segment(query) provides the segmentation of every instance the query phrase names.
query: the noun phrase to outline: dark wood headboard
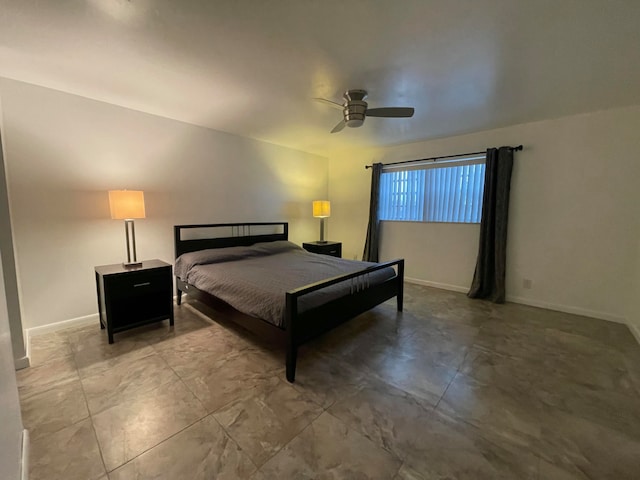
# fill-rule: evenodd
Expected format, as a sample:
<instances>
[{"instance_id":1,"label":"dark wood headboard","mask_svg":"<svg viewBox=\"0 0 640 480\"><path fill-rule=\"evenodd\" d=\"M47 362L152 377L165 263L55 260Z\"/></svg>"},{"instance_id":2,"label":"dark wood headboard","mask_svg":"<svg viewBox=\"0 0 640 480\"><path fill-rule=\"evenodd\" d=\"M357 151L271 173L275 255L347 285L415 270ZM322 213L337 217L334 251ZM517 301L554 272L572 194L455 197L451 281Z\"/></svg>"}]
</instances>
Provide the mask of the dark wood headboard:
<instances>
[{"instance_id":1,"label":"dark wood headboard","mask_svg":"<svg viewBox=\"0 0 640 480\"><path fill-rule=\"evenodd\" d=\"M288 222L263 222L261 223L239 223L217 224L177 225L174 228L175 256L177 258L184 253L213 248L223 248L235 246L248 246L256 243L283 240L288 240ZM196 238L182 238L189 236Z\"/></svg>"}]
</instances>

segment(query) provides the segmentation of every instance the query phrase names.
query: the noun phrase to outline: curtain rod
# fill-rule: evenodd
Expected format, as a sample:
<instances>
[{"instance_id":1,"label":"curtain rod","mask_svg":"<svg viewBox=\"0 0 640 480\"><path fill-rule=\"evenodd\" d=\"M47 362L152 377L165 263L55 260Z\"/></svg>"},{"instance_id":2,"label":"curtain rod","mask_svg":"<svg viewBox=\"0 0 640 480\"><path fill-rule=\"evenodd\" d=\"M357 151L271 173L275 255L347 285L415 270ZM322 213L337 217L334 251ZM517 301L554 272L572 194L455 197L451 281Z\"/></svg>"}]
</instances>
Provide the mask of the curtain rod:
<instances>
[{"instance_id":1,"label":"curtain rod","mask_svg":"<svg viewBox=\"0 0 640 480\"><path fill-rule=\"evenodd\" d=\"M417 162L436 161L440 159L443 159L459 157L475 155L486 154L486 149L485 151L465 153L453 155L432 157L428 158L411 160L395 162L383 164L383 166L403 164ZM514 147L507 147L514 151L523 151L523 145L519 145ZM366 165L365 169L371 168L373 165Z\"/></svg>"}]
</instances>

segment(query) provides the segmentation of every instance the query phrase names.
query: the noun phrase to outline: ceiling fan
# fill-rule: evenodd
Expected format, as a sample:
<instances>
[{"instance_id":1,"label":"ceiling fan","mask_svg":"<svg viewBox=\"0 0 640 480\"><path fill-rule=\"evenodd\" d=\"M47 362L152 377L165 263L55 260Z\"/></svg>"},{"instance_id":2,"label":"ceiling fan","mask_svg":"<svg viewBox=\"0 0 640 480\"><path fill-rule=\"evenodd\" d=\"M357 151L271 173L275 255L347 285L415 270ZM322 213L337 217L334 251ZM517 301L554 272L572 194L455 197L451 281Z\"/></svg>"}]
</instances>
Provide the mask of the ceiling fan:
<instances>
[{"instance_id":1,"label":"ceiling fan","mask_svg":"<svg viewBox=\"0 0 640 480\"><path fill-rule=\"evenodd\" d=\"M367 96L367 91L358 89L346 91L343 95L344 103L342 104L321 98L315 98L315 100L325 103L331 106L342 110L344 118L332 129L331 133L337 133L344 129L345 126L352 127L360 127L367 116L374 117L401 118L412 117L414 113L414 108L408 107L396 107L368 108L368 103L364 101Z\"/></svg>"}]
</instances>

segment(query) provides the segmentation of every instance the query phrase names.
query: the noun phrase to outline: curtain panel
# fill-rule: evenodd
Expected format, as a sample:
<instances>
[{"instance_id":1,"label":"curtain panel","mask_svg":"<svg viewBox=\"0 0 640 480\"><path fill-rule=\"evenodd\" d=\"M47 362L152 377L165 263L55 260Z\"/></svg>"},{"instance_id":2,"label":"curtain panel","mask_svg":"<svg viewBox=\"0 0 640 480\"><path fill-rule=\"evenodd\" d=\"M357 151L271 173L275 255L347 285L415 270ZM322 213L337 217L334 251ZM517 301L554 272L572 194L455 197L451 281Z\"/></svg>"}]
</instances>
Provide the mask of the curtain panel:
<instances>
[{"instance_id":1,"label":"curtain panel","mask_svg":"<svg viewBox=\"0 0 640 480\"><path fill-rule=\"evenodd\" d=\"M506 251L510 184L513 166L513 149L509 147L500 147L499 149L491 148L487 150L485 176L478 256L473 280L470 290L467 295L471 298L479 298L488 299L496 303L505 303Z\"/></svg>"},{"instance_id":2,"label":"curtain panel","mask_svg":"<svg viewBox=\"0 0 640 480\"><path fill-rule=\"evenodd\" d=\"M365 244L362 261L379 262L379 233L380 229L379 212L380 181L383 165L382 163L372 163L371 189L369 213L369 219Z\"/></svg>"}]
</instances>

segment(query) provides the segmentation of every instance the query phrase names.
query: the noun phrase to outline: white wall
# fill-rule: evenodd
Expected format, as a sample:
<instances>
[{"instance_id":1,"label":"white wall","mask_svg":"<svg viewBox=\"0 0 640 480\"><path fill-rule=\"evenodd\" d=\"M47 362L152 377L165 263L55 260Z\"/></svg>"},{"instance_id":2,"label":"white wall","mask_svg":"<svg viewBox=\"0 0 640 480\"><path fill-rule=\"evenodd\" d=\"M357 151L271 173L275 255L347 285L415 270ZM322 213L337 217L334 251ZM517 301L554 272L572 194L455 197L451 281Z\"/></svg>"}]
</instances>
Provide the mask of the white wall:
<instances>
[{"instance_id":1,"label":"white wall","mask_svg":"<svg viewBox=\"0 0 640 480\"><path fill-rule=\"evenodd\" d=\"M2 263L0 260L0 423L2 432L0 436L0 470L2 479L11 480L18 480L21 476L22 447L23 429L15 375L14 362L11 344L11 338L2 270ZM4 253L0 247L0 258Z\"/></svg>"},{"instance_id":2,"label":"white wall","mask_svg":"<svg viewBox=\"0 0 640 480\"><path fill-rule=\"evenodd\" d=\"M123 222L109 219L107 190L124 188L144 190L147 218L136 222L138 259L158 258L173 262L173 224L286 220L290 222L290 239L297 243L317 237L317 222L311 216L311 200L327 197L327 162L325 158L183 123L7 79L0 79L4 126L6 161L25 329L97 313L93 266L121 262L126 258Z\"/></svg>"},{"instance_id":3,"label":"white wall","mask_svg":"<svg viewBox=\"0 0 640 480\"><path fill-rule=\"evenodd\" d=\"M2 118L0 114L0 249L5 253L2 258L3 279L5 287L6 299L14 358L16 369L29 367L29 361L26 351L20 306L17 271L15 263L12 228L6 179L6 172L4 160L4 151L2 139Z\"/></svg>"},{"instance_id":4,"label":"white wall","mask_svg":"<svg viewBox=\"0 0 640 480\"><path fill-rule=\"evenodd\" d=\"M628 296L636 255L640 217L638 213L640 168L638 153L640 149L640 107L631 107L520 125L467 135L373 150L340 152L329 160L329 197L335 206L330 221L332 239L344 241L345 256L361 255L366 229L370 181L370 172L362 167L374 161L388 162L477 151L493 146L525 144L525 151L517 152L512 180L507 262L507 296L512 300L614 320L622 321L627 313ZM385 222L382 231L381 256L385 259L401 256L407 259L407 276L463 290L468 289L474 272L479 229L476 225L417 224ZM524 278L534 281L531 289L523 289Z\"/></svg>"}]
</instances>

